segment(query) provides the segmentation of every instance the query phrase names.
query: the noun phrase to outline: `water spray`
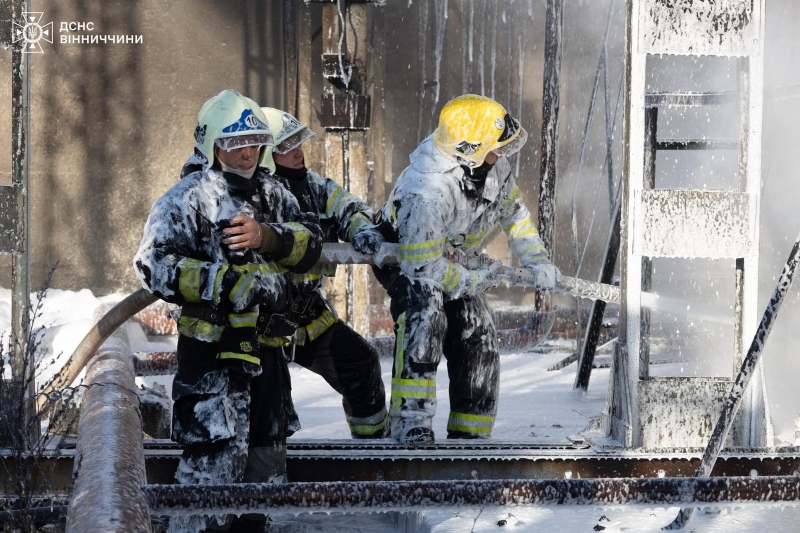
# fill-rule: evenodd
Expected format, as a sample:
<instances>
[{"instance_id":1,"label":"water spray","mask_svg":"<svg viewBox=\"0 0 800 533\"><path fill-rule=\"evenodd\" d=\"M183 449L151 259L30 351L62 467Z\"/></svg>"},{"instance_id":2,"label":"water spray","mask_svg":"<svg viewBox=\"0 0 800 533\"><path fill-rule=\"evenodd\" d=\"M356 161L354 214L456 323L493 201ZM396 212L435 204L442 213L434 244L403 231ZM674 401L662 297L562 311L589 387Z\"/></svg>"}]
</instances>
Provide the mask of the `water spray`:
<instances>
[{"instance_id":1,"label":"water spray","mask_svg":"<svg viewBox=\"0 0 800 533\"><path fill-rule=\"evenodd\" d=\"M741 369L723 406L721 413L694 477L708 477L723 447L738 411L741 405L743 397L751 378L760 360L765 344L783 301L791 286L796 269L799 261L800 235L798 235L787 260L777 285L767 306L743 363ZM673 522L663 529L669 530L681 529L694 513L695 508L683 508Z\"/></svg>"}]
</instances>

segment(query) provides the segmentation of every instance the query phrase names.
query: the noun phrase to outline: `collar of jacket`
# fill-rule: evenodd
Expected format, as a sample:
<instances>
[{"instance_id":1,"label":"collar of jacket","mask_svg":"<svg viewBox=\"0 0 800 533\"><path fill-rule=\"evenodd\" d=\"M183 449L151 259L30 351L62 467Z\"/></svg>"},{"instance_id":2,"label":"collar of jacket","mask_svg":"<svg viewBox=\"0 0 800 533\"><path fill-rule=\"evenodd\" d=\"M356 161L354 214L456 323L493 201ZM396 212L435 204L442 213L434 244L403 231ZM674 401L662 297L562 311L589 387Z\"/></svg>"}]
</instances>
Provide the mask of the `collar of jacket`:
<instances>
[{"instance_id":1,"label":"collar of jacket","mask_svg":"<svg viewBox=\"0 0 800 533\"><path fill-rule=\"evenodd\" d=\"M181 179L195 172L203 170L203 162L194 152L187 160L184 164L180 175Z\"/></svg>"},{"instance_id":2,"label":"collar of jacket","mask_svg":"<svg viewBox=\"0 0 800 533\"><path fill-rule=\"evenodd\" d=\"M276 163L276 168L275 175L281 177L290 181L300 181L306 177L308 173L308 169L304 166L300 169L296 169L282 166Z\"/></svg>"},{"instance_id":3,"label":"collar of jacket","mask_svg":"<svg viewBox=\"0 0 800 533\"><path fill-rule=\"evenodd\" d=\"M260 167L251 179L245 178L236 174L225 172L217 168L212 168L208 170L209 174L214 173L222 178L227 183L228 192L231 196L235 196L243 198L248 198L258 194L259 190L260 180L264 175L265 169Z\"/></svg>"},{"instance_id":4,"label":"collar of jacket","mask_svg":"<svg viewBox=\"0 0 800 533\"><path fill-rule=\"evenodd\" d=\"M466 179L460 165L442 153L434 144L432 139L433 135L429 135L410 156L411 165L415 171L423 174L434 173L448 175L457 182L462 190L475 190L474 185ZM482 195L483 199L489 202L495 201L499 193L500 187L498 178L499 174L498 167L505 166L500 163L506 158L499 158L497 162L487 176Z\"/></svg>"}]
</instances>

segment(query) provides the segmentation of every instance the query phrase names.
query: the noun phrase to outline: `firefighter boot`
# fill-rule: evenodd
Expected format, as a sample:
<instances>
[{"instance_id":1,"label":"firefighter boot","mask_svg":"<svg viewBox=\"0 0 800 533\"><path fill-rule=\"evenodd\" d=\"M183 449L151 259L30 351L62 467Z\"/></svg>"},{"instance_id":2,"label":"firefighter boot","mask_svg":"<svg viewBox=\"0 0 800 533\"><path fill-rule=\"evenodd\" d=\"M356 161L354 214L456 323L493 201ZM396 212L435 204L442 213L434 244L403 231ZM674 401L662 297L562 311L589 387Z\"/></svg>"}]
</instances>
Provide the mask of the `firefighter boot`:
<instances>
[{"instance_id":1,"label":"firefighter boot","mask_svg":"<svg viewBox=\"0 0 800 533\"><path fill-rule=\"evenodd\" d=\"M247 483L285 483L286 445L277 443L272 446L258 447L249 449L247 464L242 482ZM256 514L246 514L235 518L229 533L257 533L266 532L269 528L269 516Z\"/></svg>"},{"instance_id":2,"label":"firefighter boot","mask_svg":"<svg viewBox=\"0 0 800 533\"><path fill-rule=\"evenodd\" d=\"M401 444L411 447L431 444L435 441L434 433L430 426L432 421L429 419L415 418L390 417L392 437Z\"/></svg>"}]
</instances>

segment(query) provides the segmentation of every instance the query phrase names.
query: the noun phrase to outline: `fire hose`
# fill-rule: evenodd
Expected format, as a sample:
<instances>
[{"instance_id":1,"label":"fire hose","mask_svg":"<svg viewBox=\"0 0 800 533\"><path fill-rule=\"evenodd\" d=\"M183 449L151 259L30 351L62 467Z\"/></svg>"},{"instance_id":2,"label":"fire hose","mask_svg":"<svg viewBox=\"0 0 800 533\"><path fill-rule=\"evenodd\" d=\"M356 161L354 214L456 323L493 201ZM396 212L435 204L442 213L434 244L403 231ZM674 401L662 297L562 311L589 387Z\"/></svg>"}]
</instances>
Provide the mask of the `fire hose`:
<instances>
[{"instance_id":1,"label":"fire hose","mask_svg":"<svg viewBox=\"0 0 800 533\"><path fill-rule=\"evenodd\" d=\"M159 299L144 289L139 289L124 299L105 314L86 335L72 354L60 372L46 385L38 396L37 405L40 412L48 408L54 393L61 388L68 386L74 381L102 344L114 331L137 313ZM397 264L399 256L399 244L384 243L375 254L369 255L356 252L349 243L325 243L323 248L319 262L329 264L372 264L379 266ZM620 298L619 288L614 286L571 277L563 276L554 291L591 299L597 299L618 303ZM511 283L527 286L533 286L533 275L525 269L503 266L497 276ZM471 256L457 253L454 257L467 268L474 269L486 265L487 257Z\"/></svg>"},{"instance_id":2,"label":"fire hose","mask_svg":"<svg viewBox=\"0 0 800 533\"><path fill-rule=\"evenodd\" d=\"M376 253L371 255L359 253L348 243L326 243L323 247L320 262L331 264L373 264L377 266L384 266L398 263L400 253L399 244L384 243ZM562 279L552 291L594 300L601 300L612 303L620 303L620 291L618 287L606 284L562 275ZM505 266L499 270L498 277L512 284L534 287L534 277L528 269ZM447 256L452 260L471 270L486 266L492 261L484 256L473 256L459 253Z\"/></svg>"}]
</instances>

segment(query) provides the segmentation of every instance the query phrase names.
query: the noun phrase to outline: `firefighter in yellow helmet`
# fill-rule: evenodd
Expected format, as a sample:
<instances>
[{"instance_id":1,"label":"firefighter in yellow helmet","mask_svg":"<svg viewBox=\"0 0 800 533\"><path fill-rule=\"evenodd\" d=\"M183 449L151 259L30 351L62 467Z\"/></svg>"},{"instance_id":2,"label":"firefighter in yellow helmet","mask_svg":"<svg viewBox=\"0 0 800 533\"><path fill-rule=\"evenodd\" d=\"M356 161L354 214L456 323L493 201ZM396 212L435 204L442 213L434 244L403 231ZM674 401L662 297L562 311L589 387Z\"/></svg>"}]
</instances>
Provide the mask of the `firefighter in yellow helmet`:
<instances>
[{"instance_id":1,"label":"firefighter in yellow helmet","mask_svg":"<svg viewBox=\"0 0 800 533\"><path fill-rule=\"evenodd\" d=\"M471 271L452 259L460 254L480 254L484 236L499 222L522 266L530 270L539 289L551 290L560 279L560 272L550 261L517 186L507 157L520 150L528 137L526 131L500 104L489 98L475 95L462 95L444 105L437 128L410 156L411 164L403 171L374 225L365 227L353 237L353 246L367 252L377 232L388 241L400 243L400 265L376 270L376 275L390 294L396 337L390 408L391 435L406 446L433 442L432 420L436 409L436 371L442 355L447 358L451 412L447 423L448 438L489 438L497 412L499 363L496 333L484 292L498 284L496 274L502 265L499 261Z\"/></svg>"}]
</instances>

